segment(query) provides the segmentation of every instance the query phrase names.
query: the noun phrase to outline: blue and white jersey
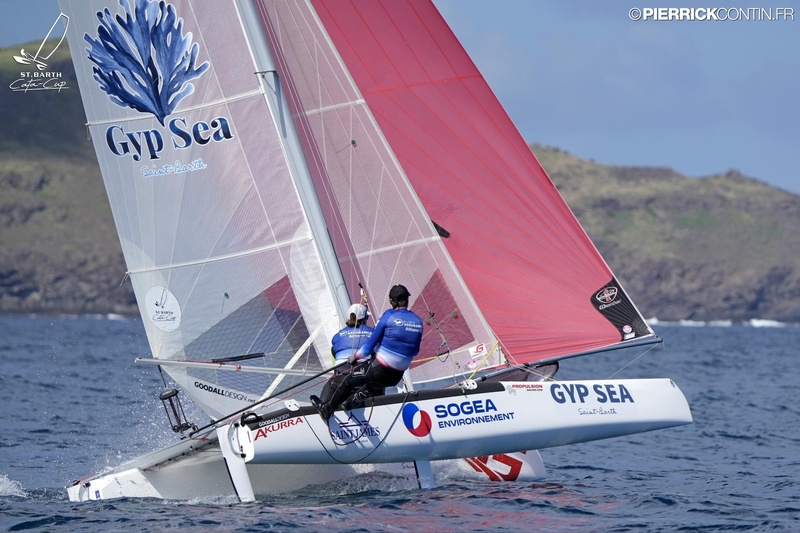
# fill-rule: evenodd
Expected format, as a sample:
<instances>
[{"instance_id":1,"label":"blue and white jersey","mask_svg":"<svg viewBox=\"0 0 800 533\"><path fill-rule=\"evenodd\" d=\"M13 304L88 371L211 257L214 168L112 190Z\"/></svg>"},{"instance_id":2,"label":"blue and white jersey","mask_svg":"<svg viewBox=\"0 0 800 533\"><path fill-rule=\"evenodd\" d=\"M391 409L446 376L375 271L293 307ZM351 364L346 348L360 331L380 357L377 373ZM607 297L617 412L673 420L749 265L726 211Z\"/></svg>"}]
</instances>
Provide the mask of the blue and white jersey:
<instances>
[{"instance_id":1,"label":"blue and white jersey","mask_svg":"<svg viewBox=\"0 0 800 533\"><path fill-rule=\"evenodd\" d=\"M351 327L347 326L334 335L332 339L332 346L331 351L337 364L348 360L349 356L356 352L367 340L373 332L373 328L363 324L358 327Z\"/></svg>"},{"instance_id":2,"label":"blue and white jersey","mask_svg":"<svg viewBox=\"0 0 800 533\"><path fill-rule=\"evenodd\" d=\"M361 359L368 358L370 354L374 352L379 363L387 367L402 371L406 370L410 365L412 360L419 352L422 338L423 322L416 314L405 308L386 310L376 325L374 331L370 337L358 351L357 357Z\"/></svg>"}]
</instances>

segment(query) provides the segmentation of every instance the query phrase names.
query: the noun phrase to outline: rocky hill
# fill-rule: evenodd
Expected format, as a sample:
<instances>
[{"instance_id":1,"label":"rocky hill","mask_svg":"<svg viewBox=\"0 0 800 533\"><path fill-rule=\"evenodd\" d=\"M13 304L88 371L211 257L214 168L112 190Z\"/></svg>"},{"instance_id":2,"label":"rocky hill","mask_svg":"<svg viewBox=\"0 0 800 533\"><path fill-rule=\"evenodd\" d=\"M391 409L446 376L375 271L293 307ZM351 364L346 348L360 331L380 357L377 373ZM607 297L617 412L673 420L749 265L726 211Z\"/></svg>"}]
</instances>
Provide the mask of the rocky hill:
<instances>
[{"instance_id":1,"label":"rocky hill","mask_svg":"<svg viewBox=\"0 0 800 533\"><path fill-rule=\"evenodd\" d=\"M36 50L38 42L0 50L0 114L3 118L3 126L0 130L0 313L76 313L137 312L129 281L121 284L126 269L93 148L87 137L86 120L67 46L61 46L49 61L49 72L60 72L67 88L63 90L15 92L8 87L18 79L23 68L11 58L23 48Z\"/></svg>"},{"instance_id":2,"label":"rocky hill","mask_svg":"<svg viewBox=\"0 0 800 533\"><path fill-rule=\"evenodd\" d=\"M643 314L665 320L688 319L702 320L763 318L800 323L800 197L731 171L703 178L687 178L667 168L619 167L584 160L557 149L537 146L531 147ZM0 132L0 313L137 313L130 283L124 280L125 267L98 167L84 124L85 118L66 46L51 61L51 70L61 71L69 88L62 91L14 92L7 87L20 75L12 56L20 46L0 51L0 115L5 119Z\"/></svg>"},{"instance_id":3,"label":"rocky hill","mask_svg":"<svg viewBox=\"0 0 800 533\"><path fill-rule=\"evenodd\" d=\"M644 314L666 320L685 319L705 320L766 318L800 323L800 196L773 187L732 170L718 175L701 178L687 178L667 168L638 168L603 165L576 158L557 150L532 147L543 165L601 252Z\"/></svg>"}]
</instances>

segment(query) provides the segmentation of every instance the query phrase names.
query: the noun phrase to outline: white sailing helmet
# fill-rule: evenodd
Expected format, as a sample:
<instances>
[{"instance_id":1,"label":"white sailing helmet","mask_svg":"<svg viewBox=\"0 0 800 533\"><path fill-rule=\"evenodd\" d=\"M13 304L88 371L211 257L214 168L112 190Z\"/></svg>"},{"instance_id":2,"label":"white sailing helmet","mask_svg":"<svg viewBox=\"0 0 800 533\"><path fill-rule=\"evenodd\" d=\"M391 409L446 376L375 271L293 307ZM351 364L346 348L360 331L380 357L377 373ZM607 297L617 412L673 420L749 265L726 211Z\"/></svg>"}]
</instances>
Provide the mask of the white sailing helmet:
<instances>
[{"instance_id":1,"label":"white sailing helmet","mask_svg":"<svg viewBox=\"0 0 800 533\"><path fill-rule=\"evenodd\" d=\"M357 320L361 320L370 315L369 311L363 304L355 304L351 305L348 311L348 315L353 314L355 315Z\"/></svg>"}]
</instances>

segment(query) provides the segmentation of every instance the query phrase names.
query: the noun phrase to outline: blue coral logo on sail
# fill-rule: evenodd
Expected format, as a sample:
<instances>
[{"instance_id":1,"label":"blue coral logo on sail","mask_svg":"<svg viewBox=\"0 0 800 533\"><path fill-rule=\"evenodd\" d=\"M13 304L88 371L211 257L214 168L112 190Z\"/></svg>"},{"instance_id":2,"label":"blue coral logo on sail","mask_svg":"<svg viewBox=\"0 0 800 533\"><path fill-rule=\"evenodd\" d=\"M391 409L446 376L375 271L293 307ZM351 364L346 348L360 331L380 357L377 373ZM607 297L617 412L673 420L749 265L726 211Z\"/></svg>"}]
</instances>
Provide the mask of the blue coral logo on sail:
<instances>
[{"instance_id":1,"label":"blue coral logo on sail","mask_svg":"<svg viewBox=\"0 0 800 533\"><path fill-rule=\"evenodd\" d=\"M118 157L132 156L134 161L140 161L147 157L151 160L158 160L162 151L170 144L176 151L196 145L205 145L212 141L221 142L233 138L229 119L221 117L189 123L184 116L166 120L175 110L179 103L194 92L193 80L200 78L210 67L208 60L198 64L199 45L192 42L192 32L183 33L183 20L177 16L174 6L164 1L146 0L130 0L119 0L125 13L114 15L107 9L96 14L100 22L96 39L85 33L84 40L91 46L85 50L93 66L93 77L112 102L120 107L152 114L166 131L159 128L129 132L119 125L112 125L106 131L106 142L111 152Z\"/></svg>"}]
</instances>

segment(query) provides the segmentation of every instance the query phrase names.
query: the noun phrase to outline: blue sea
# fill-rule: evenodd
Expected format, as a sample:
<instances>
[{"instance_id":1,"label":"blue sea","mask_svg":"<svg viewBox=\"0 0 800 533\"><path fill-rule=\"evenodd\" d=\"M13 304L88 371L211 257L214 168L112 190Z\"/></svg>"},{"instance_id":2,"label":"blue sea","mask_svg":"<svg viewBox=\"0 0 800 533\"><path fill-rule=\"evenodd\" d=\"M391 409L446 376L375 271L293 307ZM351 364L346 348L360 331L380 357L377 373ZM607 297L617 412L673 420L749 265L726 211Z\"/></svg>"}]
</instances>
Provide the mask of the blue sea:
<instances>
[{"instance_id":1,"label":"blue sea","mask_svg":"<svg viewBox=\"0 0 800 533\"><path fill-rule=\"evenodd\" d=\"M384 475L367 476L242 504L233 499L178 501L124 499L81 503L70 503L64 488L71 481L174 441L157 396L163 385L155 367L134 365L134 357L150 357L140 320L118 317L0 317L0 531L403 531L676 532L757 531L800 531L800 326L756 327L749 325L654 325L665 343L642 354L617 354L564 361L558 378L671 377L682 388L693 410L694 425L541 451L550 477L538 483L497 483L444 479L437 488L423 491Z\"/></svg>"}]
</instances>

